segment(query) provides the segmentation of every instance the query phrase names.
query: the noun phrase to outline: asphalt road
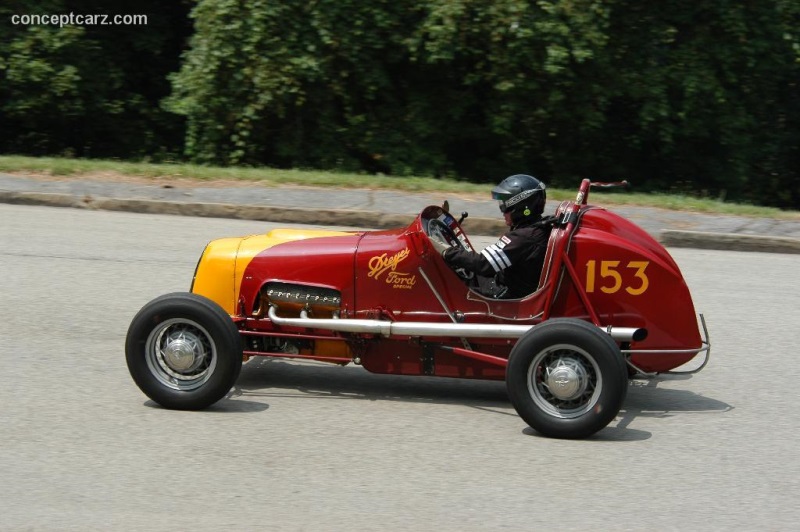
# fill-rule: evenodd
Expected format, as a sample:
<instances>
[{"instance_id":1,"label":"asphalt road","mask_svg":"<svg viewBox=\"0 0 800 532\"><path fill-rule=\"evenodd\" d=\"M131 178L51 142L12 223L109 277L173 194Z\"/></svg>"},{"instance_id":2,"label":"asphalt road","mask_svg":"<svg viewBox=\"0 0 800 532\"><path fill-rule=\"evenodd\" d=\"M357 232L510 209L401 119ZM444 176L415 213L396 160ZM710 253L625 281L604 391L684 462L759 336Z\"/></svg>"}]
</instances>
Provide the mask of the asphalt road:
<instances>
[{"instance_id":1,"label":"asphalt road","mask_svg":"<svg viewBox=\"0 0 800 532\"><path fill-rule=\"evenodd\" d=\"M232 396L204 412L168 412L148 400L130 380L124 362L123 341L130 319L147 300L167 292L187 290L198 255L211 238L267 231L272 225L263 222L0 205L0 405L0 530L455 530L790 530L800 521L800 455L796 447L800 429L796 390L799 374L795 336L800 318L799 256L793 255L670 249L686 276L698 309L708 317L713 348L710 366L693 377L635 381L617 421L587 441L557 441L539 437L524 425L507 401L503 383L371 375L359 368L254 360L245 365Z\"/></svg>"}]
</instances>

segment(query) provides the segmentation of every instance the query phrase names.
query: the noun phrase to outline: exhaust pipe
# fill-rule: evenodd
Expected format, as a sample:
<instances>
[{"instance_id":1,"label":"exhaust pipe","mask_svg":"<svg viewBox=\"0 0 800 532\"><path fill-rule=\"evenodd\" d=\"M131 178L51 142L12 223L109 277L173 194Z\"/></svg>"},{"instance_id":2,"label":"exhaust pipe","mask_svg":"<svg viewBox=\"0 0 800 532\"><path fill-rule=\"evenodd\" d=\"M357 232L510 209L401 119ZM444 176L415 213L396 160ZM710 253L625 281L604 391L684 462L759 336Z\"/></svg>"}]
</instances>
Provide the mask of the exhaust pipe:
<instances>
[{"instance_id":1,"label":"exhaust pipe","mask_svg":"<svg viewBox=\"0 0 800 532\"><path fill-rule=\"evenodd\" d=\"M444 323L432 322L393 322L381 320L353 319L329 319L309 318L305 309L301 311L300 318L285 318L277 316L275 305L269 307L268 318L277 325L319 329L342 332L366 334L378 334L385 337L400 336L433 336L463 338L484 338L519 339L534 326L528 325ZM617 342L643 341L646 337L648 332L643 328L619 327L599 327Z\"/></svg>"}]
</instances>

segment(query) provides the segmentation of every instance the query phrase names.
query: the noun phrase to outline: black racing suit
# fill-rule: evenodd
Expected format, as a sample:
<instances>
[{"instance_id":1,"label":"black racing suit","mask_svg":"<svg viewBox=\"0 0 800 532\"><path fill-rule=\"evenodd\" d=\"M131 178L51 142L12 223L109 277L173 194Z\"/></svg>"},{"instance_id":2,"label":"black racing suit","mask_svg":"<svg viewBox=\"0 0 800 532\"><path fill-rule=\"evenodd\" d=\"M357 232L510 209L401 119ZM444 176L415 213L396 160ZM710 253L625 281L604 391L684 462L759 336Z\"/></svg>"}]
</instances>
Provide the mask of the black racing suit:
<instances>
[{"instance_id":1,"label":"black racing suit","mask_svg":"<svg viewBox=\"0 0 800 532\"><path fill-rule=\"evenodd\" d=\"M483 295L491 298L514 299L521 298L534 292L537 288L544 261L549 236L552 225L549 220L538 218L513 227L496 242L488 246L479 253L455 247L446 250L443 254L444 261L454 270L460 268L475 273L477 277L470 286Z\"/></svg>"}]
</instances>

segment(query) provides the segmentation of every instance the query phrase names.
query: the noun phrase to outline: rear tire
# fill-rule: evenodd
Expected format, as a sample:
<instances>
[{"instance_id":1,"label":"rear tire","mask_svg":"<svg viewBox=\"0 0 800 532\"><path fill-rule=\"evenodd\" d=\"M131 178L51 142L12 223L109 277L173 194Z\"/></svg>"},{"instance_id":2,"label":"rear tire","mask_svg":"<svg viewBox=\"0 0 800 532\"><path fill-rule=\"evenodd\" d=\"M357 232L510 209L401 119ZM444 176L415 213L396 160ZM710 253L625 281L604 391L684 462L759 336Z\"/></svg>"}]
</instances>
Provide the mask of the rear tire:
<instances>
[{"instance_id":1,"label":"rear tire","mask_svg":"<svg viewBox=\"0 0 800 532\"><path fill-rule=\"evenodd\" d=\"M520 339L511 352L506 373L506 383L510 400L520 417L539 433L547 437L570 439L585 438L607 426L617 415L626 397L628 384L627 367L618 346L609 335L590 323L575 319L552 319L534 327Z\"/></svg>"},{"instance_id":2,"label":"rear tire","mask_svg":"<svg viewBox=\"0 0 800 532\"><path fill-rule=\"evenodd\" d=\"M239 332L229 315L216 303L204 297L190 293L172 293L155 299L144 306L133 319L126 338L126 362L133 380L150 399L169 409L190 410L204 409L222 398L229 392L239 375L242 364L242 347Z\"/></svg>"}]
</instances>

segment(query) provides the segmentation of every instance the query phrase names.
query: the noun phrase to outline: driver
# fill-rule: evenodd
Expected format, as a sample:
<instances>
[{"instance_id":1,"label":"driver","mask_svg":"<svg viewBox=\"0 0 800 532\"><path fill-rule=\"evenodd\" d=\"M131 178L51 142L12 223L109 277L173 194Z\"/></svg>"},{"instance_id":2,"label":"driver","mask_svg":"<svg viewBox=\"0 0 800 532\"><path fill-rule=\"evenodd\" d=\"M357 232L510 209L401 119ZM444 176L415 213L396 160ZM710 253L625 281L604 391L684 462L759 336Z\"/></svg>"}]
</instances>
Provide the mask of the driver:
<instances>
[{"instance_id":1,"label":"driver","mask_svg":"<svg viewBox=\"0 0 800 532\"><path fill-rule=\"evenodd\" d=\"M432 245L452 269L462 269L477 275L475 289L484 296L492 298L513 299L522 298L536 290L543 265L551 224L546 223L542 217L546 199L545 183L529 175L517 174L506 178L492 190L492 198L500 201L500 208L509 229L497 242L488 246L479 253L448 245L435 238L431 239Z\"/></svg>"}]
</instances>

